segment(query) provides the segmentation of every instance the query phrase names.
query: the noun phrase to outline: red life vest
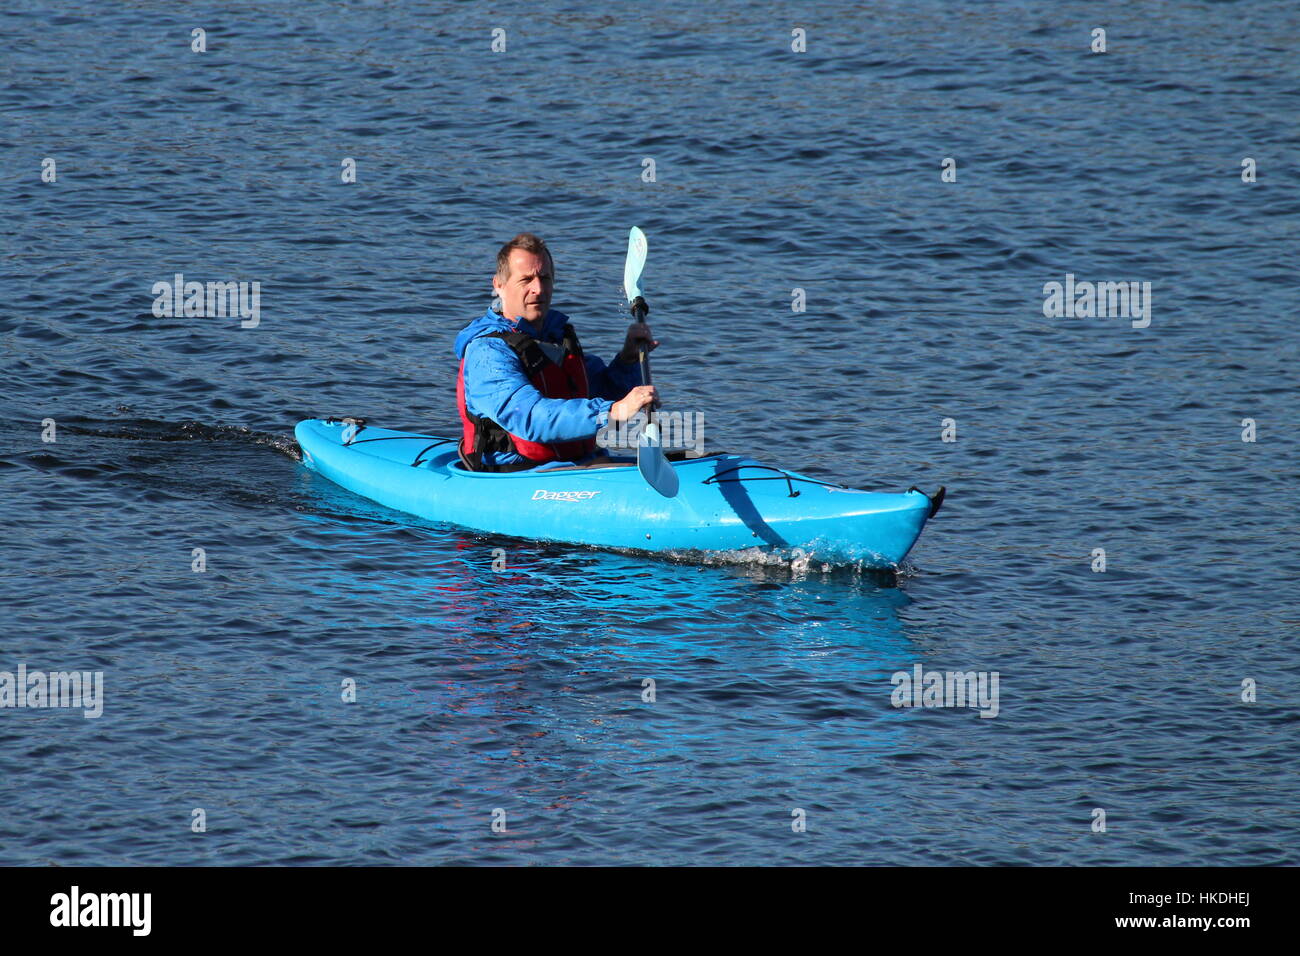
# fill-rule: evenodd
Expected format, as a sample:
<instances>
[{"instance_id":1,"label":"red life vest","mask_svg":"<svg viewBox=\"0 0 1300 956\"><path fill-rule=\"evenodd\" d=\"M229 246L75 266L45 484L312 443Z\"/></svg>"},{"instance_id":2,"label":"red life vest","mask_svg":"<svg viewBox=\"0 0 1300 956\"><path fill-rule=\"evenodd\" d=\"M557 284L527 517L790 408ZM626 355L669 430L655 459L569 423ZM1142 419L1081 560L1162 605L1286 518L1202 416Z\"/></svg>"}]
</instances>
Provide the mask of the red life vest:
<instances>
[{"instance_id":1,"label":"red life vest","mask_svg":"<svg viewBox=\"0 0 1300 956\"><path fill-rule=\"evenodd\" d=\"M595 437L548 444L534 442L509 433L492 419L470 413L465 400L464 361L463 357L458 374L457 397L463 429L459 450L461 460L471 471L507 471L522 470L556 460L576 460L591 454L597 449ZM561 345L563 355L558 363L553 361L535 338L523 332L492 332L479 337L497 337L505 341L517 355L531 383L546 398L569 399L590 397L583 353L572 325L565 323ZM516 451L525 461L506 465L489 465L484 462L484 453Z\"/></svg>"}]
</instances>

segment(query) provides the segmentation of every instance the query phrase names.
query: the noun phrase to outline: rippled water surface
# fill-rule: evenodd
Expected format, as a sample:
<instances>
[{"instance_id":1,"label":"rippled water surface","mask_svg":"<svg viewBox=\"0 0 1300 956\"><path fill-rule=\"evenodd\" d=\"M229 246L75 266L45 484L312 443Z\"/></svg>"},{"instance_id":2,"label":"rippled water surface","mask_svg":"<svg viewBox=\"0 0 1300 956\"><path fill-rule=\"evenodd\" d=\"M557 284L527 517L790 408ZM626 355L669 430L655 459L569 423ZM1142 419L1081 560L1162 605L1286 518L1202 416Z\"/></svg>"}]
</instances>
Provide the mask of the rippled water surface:
<instances>
[{"instance_id":1,"label":"rippled water surface","mask_svg":"<svg viewBox=\"0 0 1300 956\"><path fill-rule=\"evenodd\" d=\"M172 5L23 3L0 14L0 303L0 490L4 497L2 670L103 670L104 715L0 708L0 864L565 863L1298 864L1297 667L1297 138L1300 8L1289 2L650 4L257 3L186 12ZM897 578L749 563L689 563L496 538L407 518L334 487L298 463L291 428L301 418L353 413L387 426L454 432L454 334L487 304L494 250L521 228L543 233L556 253L559 307L607 359L622 339L622 257L630 224L646 230L657 378L671 407L704 411L709 444L862 488L949 487L949 498ZM260 319L154 317L152 285L174 276L261 282ZM999 673L999 710L893 708L891 674L921 668ZM1152 283L1151 320L1043 317L1043 284L1078 279ZM1107 53L1088 51L1097 26L1107 30Z\"/></svg>"}]
</instances>

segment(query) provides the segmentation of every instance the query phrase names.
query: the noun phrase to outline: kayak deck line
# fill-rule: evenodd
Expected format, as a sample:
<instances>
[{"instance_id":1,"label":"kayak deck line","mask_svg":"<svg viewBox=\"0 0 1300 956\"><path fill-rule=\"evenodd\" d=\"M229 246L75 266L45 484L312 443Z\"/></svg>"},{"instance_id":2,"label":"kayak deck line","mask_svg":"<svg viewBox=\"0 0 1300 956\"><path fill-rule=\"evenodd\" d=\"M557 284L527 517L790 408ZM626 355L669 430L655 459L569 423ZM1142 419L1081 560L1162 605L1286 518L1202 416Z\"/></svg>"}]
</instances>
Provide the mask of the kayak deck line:
<instances>
[{"instance_id":1,"label":"kayak deck line","mask_svg":"<svg viewBox=\"0 0 1300 956\"><path fill-rule=\"evenodd\" d=\"M368 442L428 439L434 440L420 452L411 463L411 467L417 467L423 463L425 453L443 444L456 443L457 439L414 433L398 433L367 438L355 438L365 426L366 419L347 417L322 419L328 424L342 423L346 425L353 425L357 428L351 439L343 442L344 447ZM572 464L545 469L549 472L568 470L619 467L636 467L636 458L614 459ZM670 461L681 460L686 452L667 452L664 456ZM717 457L721 452L699 457Z\"/></svg>"},{"instance_id":2,"label":"kayak deck line","mask_svg":"<svg viewBox=\"0 0 1300 956\"><path fill-rule=\"evenodd\" d=\"M759 548L764 554L811 553L818 562L893 569L903 560L944 498L942 489L932 497L914 488L902 493L864 491L763 464L744 454L719 453L669 462L681 485L676 497L665 498L646 483L633 460L615 460L509 472L470 472L460 462L457 439L365 426L366 436L357 438L358 423L316 419L300 422L294 430L306 467L346 489L385 506L429 520L517 538L655 553L727 553Z\"/></svg>"},{"instance_id":3,"label":"kayak deck line","mask_svg":"<svg viewBox=\"0 0 1300 956\"><path fill-rule=\"evenodd\" d=\"M793 481L807 482L833 488L845 489L843 485L836 483L812 478L771 466L756 464L738 465L705 479L704 484L723 481L745 481L786 480L789 491L789 498L798 497L802 492L793 488ZM745 468L753 468L779 472L775 475L742 477L723 477L734 472L738 472Z\"/></svg>"}]
</instances>

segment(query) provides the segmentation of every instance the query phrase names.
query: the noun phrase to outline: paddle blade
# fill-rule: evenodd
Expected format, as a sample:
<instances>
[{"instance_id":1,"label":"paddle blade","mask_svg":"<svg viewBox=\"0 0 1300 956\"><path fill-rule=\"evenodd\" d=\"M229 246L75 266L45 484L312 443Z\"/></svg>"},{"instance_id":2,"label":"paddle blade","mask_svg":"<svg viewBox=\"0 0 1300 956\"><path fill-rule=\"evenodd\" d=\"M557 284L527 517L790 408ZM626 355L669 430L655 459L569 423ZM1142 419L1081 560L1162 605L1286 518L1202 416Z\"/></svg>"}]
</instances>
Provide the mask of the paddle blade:
<instances>
[{"instance_id":1,"label":"paddle blade","mask_svg":"<svg viewBox=\"0 0 1300 956\"><path fill-rule=\"evenodd\" d=\"M641 295L640 280L647 256L647 242L644 233L637 227L632 227L629 234L628 250L625 265L624 285L628 301L632 302L635 298Z\"/></svg>"},{"instance_id":2,"label":"paddle blade","mask_svg":"<svg viewBox=\"0 0 1300 956\"><path fill-rule=\"evenodd\" d=\"M645 481L660 494L667 498L673 498L678 494L679 482L677 474L665 457L660 444L660 438L657 425L652 423L646 425L638 439L637 462L638 468Z\"/></svg>"}]
</instances>

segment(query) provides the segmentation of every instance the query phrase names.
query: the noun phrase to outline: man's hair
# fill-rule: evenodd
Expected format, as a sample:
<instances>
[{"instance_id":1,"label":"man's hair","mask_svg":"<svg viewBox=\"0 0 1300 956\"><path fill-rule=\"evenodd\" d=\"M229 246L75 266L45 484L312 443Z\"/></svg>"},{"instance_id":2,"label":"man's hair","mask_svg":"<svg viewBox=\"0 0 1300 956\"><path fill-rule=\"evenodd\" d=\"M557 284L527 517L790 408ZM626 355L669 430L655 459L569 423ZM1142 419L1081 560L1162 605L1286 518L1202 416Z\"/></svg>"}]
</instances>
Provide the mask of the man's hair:
<instances>
[{"instance_id":1,"label":"man's hair","mask_svg":"<svg viewBox=\"0 0 1300 956\"><path fill-rule=\"evenodd\" d=\"M543 258L551 264L552 274L554 279L554 267L553 260L544 240L532 233L525 232L519 234L501 247L497 255L496 277L502 281L508 278L510 270L509 258L513 250L518 249L533 253Z\"/></svg>"}]
</instances>

